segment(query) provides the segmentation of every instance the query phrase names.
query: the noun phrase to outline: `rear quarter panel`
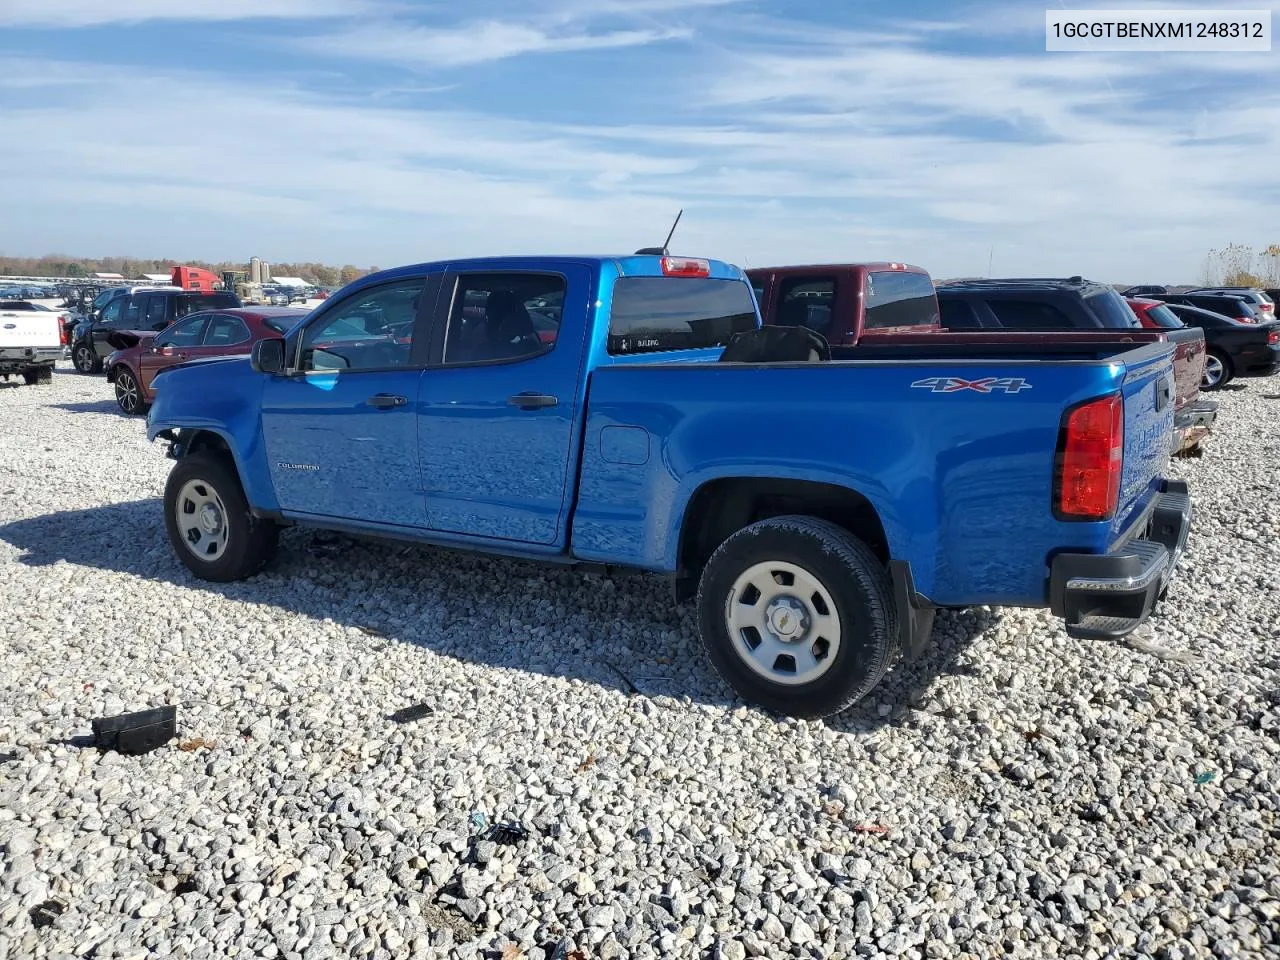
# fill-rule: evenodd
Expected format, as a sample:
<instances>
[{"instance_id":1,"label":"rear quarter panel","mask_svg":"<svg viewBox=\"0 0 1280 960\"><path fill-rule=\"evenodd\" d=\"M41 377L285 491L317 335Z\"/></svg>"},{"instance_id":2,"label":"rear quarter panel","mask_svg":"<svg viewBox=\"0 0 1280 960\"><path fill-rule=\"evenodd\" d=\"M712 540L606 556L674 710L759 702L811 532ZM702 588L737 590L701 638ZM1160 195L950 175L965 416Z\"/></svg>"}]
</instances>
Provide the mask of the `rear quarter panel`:
<instances>
[{"instance_id":1,"label":"rear quarter panel","mask_svg":"<svg viewBox=\"0 0 1280 960\"><path fill-rule=\"evenodd\" d=\"M1170 349L1161 345L1144 373L1127 380L1125 363L948 361L751 365L716 364L613 366L592 373L579 493L571 543L576 557L670 572L676 570L683 511L700 486L723 477L803 478L846 486L868 498L880 516L893 558L910 561L918 591L942 606L987 603L1037 606L1046 603L1047 561L1059 550L1105 551L1123 523L1065 524L1052 516L1054 464L1062 413L1069 406L1122 388L1139 403L1161 370L1169 370ZM1168 452L1171 423L1134 408L1124 479L1126 506L1146 493ZM1015 393L939 392L911 384L951 375L966 380L1021 377L1031 386Z\"/></svg>"}]
</instances>

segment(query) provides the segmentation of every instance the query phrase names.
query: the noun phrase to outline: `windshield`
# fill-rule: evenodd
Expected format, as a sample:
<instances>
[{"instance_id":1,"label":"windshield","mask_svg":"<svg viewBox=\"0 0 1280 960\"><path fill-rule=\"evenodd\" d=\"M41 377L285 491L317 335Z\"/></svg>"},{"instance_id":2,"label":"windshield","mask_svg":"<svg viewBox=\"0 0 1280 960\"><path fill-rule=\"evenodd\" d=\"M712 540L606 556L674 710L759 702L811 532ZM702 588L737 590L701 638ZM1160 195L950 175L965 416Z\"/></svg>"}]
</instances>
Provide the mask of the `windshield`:
<instances>
[{"instance_id":1,"label":"windshield","mask_svg":"<svg viewBox=\"0 0 1280 960\"><path fill-rule=\"evenodd\" d=\"M1175 314L1167 305L1162 304L1157 306L1152 306L1147 309L1146 316L1158 327L1169 329L1181 329L1184 325Z\"/></svg>"},{"instance_id":2,"label":"windshield","mask_svg":"<svg viewBox=\"0 0 1280 960\"><path fill-rule=\"evenodd\" d=\"M263 320L269 328L281 334L286 334L297 321L295 318L283 317L268 317Z\"/></svg>"},{"instance_id":3,"label":"windshield","mask_svg":"<svg viewBox=\"0 0 1280 960\"><path fill-rule=\"evenodd\" d=\"M1111 329L1124 328L1140 328L1141 324L1134 312L1117 292L1110 290L1086 298L1086 304L1099 320L1103 327Z\"/></svg>"}]
</instances>

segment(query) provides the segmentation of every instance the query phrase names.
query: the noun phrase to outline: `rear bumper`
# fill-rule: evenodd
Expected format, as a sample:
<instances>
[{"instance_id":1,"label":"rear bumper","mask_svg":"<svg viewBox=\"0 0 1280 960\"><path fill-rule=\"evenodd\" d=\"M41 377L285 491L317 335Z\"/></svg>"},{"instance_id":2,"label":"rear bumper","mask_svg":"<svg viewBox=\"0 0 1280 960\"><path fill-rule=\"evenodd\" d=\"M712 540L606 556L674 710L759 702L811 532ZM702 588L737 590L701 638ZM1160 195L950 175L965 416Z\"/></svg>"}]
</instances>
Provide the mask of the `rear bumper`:
<instances>
[{"instance_id":1,"label":"rear bumper","mask_svg":"<svg viewBox=\"0 0 1280 960\"><path fill-rule=\"evenodd\" d=\"M60 345L48 347L8 347L0 348L0 372L20 372L35 366L56 363L62 356L63 347Z\"/></svg>"},{"instance_id":2,"label":"rear bumper","mask_svg":"<svg viewBox=\"0 0 1280 960\"><path fill-rule=\"evenodd\" d=\"M1280 372L1280 359L1270 359L1265 361L1255 362L1244 365L1241 371L1241 376L1270 376Z\"/></svg>"},{"instance_id":3,"label":"rear bumper","mask_svg":"<svg viewBox=\"0 0 1280 960\"><path fill-rule=\"evenodd\" d=\"M1064 619L1068 635L1081 638L1116 638L1125 636L1146 621L1166 589L1177 562L1184 550L1191 525L1192 509L1187 485L1180 481L1166 481L1145 523L1134 536L1105 555L1059 554L1052 561L1050 579L1050 609Z\"/></svg>"},{"instance_id":4,"label":"rear bumper","mask_svg":"<svg viewBox=\"0 0 1280 960\"><path fill-rule=\"evenodd\" d=\"M1218 414L1218 402L1210 400L1198 400L1175 415L1175 436L1174 453L1193 447L1209 434Z\"/></svg>"}]
</instances>

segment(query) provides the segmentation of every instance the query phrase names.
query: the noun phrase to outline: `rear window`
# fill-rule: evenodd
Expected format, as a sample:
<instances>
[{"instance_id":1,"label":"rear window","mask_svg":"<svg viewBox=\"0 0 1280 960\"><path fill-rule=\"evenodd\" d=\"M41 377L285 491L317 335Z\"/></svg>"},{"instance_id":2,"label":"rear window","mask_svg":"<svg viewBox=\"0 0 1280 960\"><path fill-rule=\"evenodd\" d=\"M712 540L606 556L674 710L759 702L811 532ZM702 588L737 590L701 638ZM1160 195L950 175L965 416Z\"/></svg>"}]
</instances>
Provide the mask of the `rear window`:
<instances>
[{"instance_id":1,"label":"rear window","mask_svg":"<svg viewBox=\"0 0 1280 960\"><path fill-rule=\"evenodd\" d=\"M865 310L864 329L905 326L932 326L939 322L938 304L932 280L925 274L894 271L868 272L865 295Z\"/></svg>"},{"instance_id":2,"label":"rear window","mask_svg":"<svg viewBox=\"0 0 1280 960\"><path fill-rule=\"evenodd\" d=\"M1185 325L1168 306L1162 305L1149 307L1145 313L1158 327L1169 329L1178 329Z\"/></svg>"},{"instance_id":3,"label":"rear window","mask_svg":"<svg viewBox=\"0 0 1280 960\"><path fill-rule=\"evenodd\" d=\"M1054 330L1073 329L1074 325L1069 317L1055 306L1039 301L1007 299L990 299L987 304L1002 328L1017 330Z\"/></svg>"},{"instance_id":4,"label":"rear window","mask_svg":"<svg viewBox=\"0 0 1280 960\"><path fill-rule=\"evenodd\" d=\"M701 278L630 277L617 280L614 286L613 301L608 338L608 352L619 355L724 346L733 334L757 328L757 317L750 289L746 282Z\"/></svg>"},{"instance_id":5,"label":"rear window","mask_svg":"<svg viewBox=\"0 0 1280 960\"><path fill-rule=\"evenodd\" d=\"M221 308L233 308L239 306L237 298L232 293L208 293L189 296L179 297L176 309L176 317L182 317L195 312Z\"/></svg>"},{"instance_id":6,"label":"rear window","mask_svg":"<svg viewBox=\"0 0 1280 960\"><path fill-rule=\"evenodd\" d=\"M941 321L944 328L949 330L960 329L979 329L982 325L971 305L966 300L952 299L943 299L939 301Z\"/></svg>"},{"instance_id":7,"label":"rear window","mask_svg":"<svg viewBox=\"0 0 1280 960\"><path fill-rule=\"evenodd\" d=\"M1248 320L1256 320L1258 311L1249 303L1238 297L1191 297L1191 302L1195 305L1234 318L1242 318Z\"/></svg>"},{"instance_id":8,"label":"rear window","mask_svg":"<svg viewBox=\"0 0 1280 960\"><path fill-rule=\"evenodd\" d=\"M1141 324L1136 315L1121 296L1114 289L1087 297L1085 303L1104 327L1109 329L1140 328Z\"/></svg>"},{"instance_id":9,"label":"rear window","mask_svg":"<svg viewBox=\"0 0 1280 960\"><path fill-rule=\"evenodd\" d=\"M269 328L280 334L286 334L297 321L297 318L267 317L262 320Z\"/></svg>"}]
</instances>

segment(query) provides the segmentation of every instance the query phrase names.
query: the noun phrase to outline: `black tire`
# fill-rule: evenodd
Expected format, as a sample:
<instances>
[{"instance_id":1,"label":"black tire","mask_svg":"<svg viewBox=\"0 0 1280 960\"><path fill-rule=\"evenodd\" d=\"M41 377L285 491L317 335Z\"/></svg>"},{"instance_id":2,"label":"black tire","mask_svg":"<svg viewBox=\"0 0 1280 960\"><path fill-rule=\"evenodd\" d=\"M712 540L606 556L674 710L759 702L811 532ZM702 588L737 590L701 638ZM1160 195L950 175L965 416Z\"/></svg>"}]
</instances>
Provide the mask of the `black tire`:
<instances>
[{"instance_id":1,"label":"black tire","mask_svg":"<svg viewBox=\"0 0 1280 960\"><path fill-rule=\"evenodd\" d=\"M279 531L277 524L254 518L251 514L233 463L227 454L197 452L179 459L171 471L166 486L164 502L166 528L173 548L184 565L198 578L215 582L231 582L247 578L262 569L275 557ZM178 511L184 509L179 500L184 487L192 481L212 489L226 507L223 519L227 528L227 542L220 556L210 561L199 557L186 543L178 523Z\"/></svg>"},{"instance_id":2,"label":"black tire","mask_svg":"<svg viewBox=\"0 0 1280 960\"><path fill-rule=\"evenodd\" d=\"M830 522L807 516L784 516L760 521L733 534L715 551L701 574L697 601L701 639L708 656L718 673L746 700L781 714L817 719L839 713L865 696L877 685L898 655L898 617L889 572L865 543L846 530ZM754 565L771 561L794 565L811 575L833 600L841 639L829 667L811 682L789 684L772 681L751 667L736 647L727 620L736 580Z\"/></svg>"},{"instance_id":3,"label":"black tire","mask_svg":"<svg viewBox=\"0 0 1280 960\"><path fill-rule=\"evenodd\" d=\"M23 372L24 382L28 385L47 385L52 383L52 366L44 366L37 369L27 370Z\"/></svg>"},{"instance_id":4,"label":"black tire","mask_svg":"<svg viewBox=\"0 0 1280 960\"><path fill-rule=\"evenodd\" d=\"M74 346L72 350L72 359L73 365L77 371L83 374L94 374L102 372L102 361L87 344L81 343Z\"/></svg>"},{"instance_id":5,"label":"black tire","mask_svg":"<svg viewBox=\"0 0 1280 960\"><path fill-rule=\"evenodd\" d=\"M128 367L120 365L115 368L114 386L117 403L124 414L131 416L139 415L146 412L146 407L137 378Z\"/></svg>"},{"instance_id":6,"label":"black tire","mask_svg":"<svg viewBox=\"0 0 1280 960\"><path fill-rule=\"evenodd\" d=\"M1200 387L1204 390L1219 390L1234 378L1234 371L1230 359L1223 353L1216 349L1211 349L1207 352L1205 373ZM1209 361L1211 357L1221 365L1222 374L1216 381L1212 380L1209 373L1210 367Z\"/></svg>"}]
</instances>

